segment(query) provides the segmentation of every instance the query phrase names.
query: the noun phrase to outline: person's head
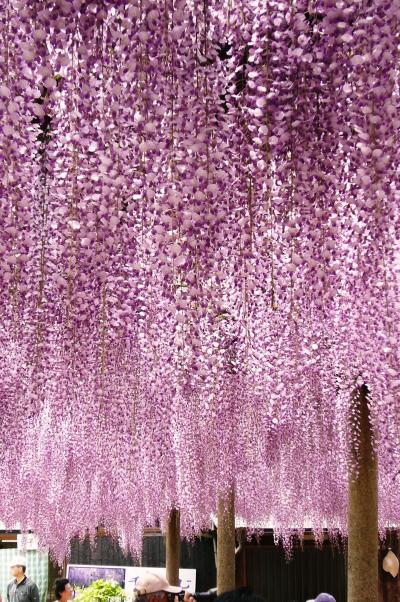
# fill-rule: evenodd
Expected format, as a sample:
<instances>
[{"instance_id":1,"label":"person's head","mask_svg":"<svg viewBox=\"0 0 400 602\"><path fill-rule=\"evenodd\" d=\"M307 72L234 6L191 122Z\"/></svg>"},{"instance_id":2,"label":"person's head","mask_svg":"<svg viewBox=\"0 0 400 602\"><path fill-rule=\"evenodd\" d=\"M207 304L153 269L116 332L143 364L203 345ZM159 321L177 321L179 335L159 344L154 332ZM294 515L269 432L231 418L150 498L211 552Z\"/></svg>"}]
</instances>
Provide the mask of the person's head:
<instances>
[{"instance_id":1,"label":"person's head","mask_svg":"<svg viewBox=\"0 0 400 602\"><path fill-rule=\"evenodd\" d=\"M331 595L326 593L322 593L318 595L314 602L336 602L334 597Z\"/></svg>"},{"instance_id":2,"label":"person's head","mask_svg":"<svg viewBox=\"0 0 400 602\"><path fill-rule=\"evenodd\" d=\"M135 587L135 600L142 602L175 602L175 598L182 590L180 587L170 586L168 582L157 574L149 572L145 572L137 581Z\"/></svg>"},{"instance_id":3,"label":"person's head","mask_svg":"<svg viewBox=\"0 0 400 602\"><path fill-rule=\"evenodd\" d=\"M66 602L73 598L73 588L70 583L68 579L64 578L60 578L55 581L55 594L56 600L61 600L62 602Z\"/></svg>"},{"instance_id":4,"label":"person's head","mask_svg":"<svg viewBox=\"0 0 400 602\"><path fill-rule=\"evenodd\" d=\"M223 593L216 598L216 602L265 602L264 598L260 596L253 594L249 588L244 587Z\"/></svg>"},{"instance_id":5,"label":"person's head","mask_svg":"<svg viewBox=\"0 0 400 602\"><path fill-rule=\"evenodd\" d=\"M27 565L25 557L19 556L15 558L14 558L10 564L10 570L11 574L14 578L18 580L23 578L25 574L26 570L26 565Z\"/></svg>"}]
</instances>

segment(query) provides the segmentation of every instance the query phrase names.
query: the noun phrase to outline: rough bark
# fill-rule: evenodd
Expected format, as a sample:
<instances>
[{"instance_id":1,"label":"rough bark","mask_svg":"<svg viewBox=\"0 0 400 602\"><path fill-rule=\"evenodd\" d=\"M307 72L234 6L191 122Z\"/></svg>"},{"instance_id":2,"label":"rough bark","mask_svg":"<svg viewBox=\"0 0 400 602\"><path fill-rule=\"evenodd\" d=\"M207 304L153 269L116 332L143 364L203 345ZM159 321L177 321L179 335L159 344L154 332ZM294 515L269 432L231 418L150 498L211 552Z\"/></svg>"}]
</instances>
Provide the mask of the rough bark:
<instances>
[{"instance_id":1,"label":"rough bark","mask_svg":"<svg viewBox=\"0 0 400 602\"><path fill-rule=\"evenodd\" d=\"M378 602L378 529L377 460L373 447L373 436L368 405L368 389L364 386L357 391L354 398L355 408L354 419L352 423L353 437L352 462L349 478L348 531L348 602Z\"/></svg>"},{"instance_id":2,"label":"rough bark","mask_svg":"<svg viewBox=\"0 0 400 602\"><path fill-rule=\"evenodd\" d=\"M166 536L166 577L170 585L179 585L180 552L181 545L180 536L180 514L178 510L173 509L170 514L167 527Z\"/></svg>"},{"instance_id":3,"label":"rough bark","mask_svg":"<svg viewBox=\"0 0 400 602\"><path fill-rule=\"evenodd\" d=\"M234 492L231 488L226 495L220 497L218 504L218 518L217 541L217 591L219 595L225 592L235 589L235 513Z\"/></svg>"}]
</instances>

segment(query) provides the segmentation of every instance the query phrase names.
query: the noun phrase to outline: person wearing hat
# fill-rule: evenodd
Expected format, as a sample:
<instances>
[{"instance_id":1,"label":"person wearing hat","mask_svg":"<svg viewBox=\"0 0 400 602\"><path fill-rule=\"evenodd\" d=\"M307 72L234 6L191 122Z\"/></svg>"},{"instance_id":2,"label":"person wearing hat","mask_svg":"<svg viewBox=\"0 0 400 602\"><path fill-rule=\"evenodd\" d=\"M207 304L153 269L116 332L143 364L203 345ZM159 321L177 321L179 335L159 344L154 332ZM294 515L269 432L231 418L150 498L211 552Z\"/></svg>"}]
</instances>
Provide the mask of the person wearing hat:
<instances>
[{"instance_id":1,"label":"person wearing hat","mask_svg":"<svg viewBox=\"0 0 400 602\"><path fill-rule=\"evenodd\" d=\"M26 559L22 557L17 557L10 563L10 569L13 579L9 584L7 588L7 602L40 602L39 591L37 585L26 576Z\"/></svg>"},{"instance_id":2,"label":"person wearing hat","mask_svg":"<svg viewBox=\"0 0 400 602\"><path fill-rule=\"evenodd\" d=\"M332 595L325 593L321 593L314 600L310 600L307 602L336 602L334 597Z\"/></svg>"},{"instance_id":3,"label":"person wearing hat","mask_svg":"<svg viewBox=\"0 0 400 602\"><path fill-rule=\"evenodd\" d=\"M182 587L172 586L164 579L155 573L150 572L146 572L136 582L133 599L138 602L176 602L177 595L182 592Z\"/></svg>"}]
</instances>

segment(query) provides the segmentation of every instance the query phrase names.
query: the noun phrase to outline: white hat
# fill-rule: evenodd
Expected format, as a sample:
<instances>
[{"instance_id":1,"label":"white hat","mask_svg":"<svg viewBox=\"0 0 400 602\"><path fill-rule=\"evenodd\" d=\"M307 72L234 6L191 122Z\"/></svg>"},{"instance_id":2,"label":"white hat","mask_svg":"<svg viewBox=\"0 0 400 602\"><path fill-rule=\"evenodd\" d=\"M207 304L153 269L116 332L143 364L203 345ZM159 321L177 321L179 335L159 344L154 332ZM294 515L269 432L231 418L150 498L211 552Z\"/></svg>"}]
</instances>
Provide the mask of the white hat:
<instances>
[{"instance_id":1,"label":"white hat","mask_svg":"<svg viewBox=\"0 0 400 602\"><path fill-rule=\"evenodd\" d=\"M135 589L139 595L143 595L150 594L162 591L177 594L181 592L183 588L169 585L167 581L158 575L150 572L146 572L136 581Z\"/></svg>"},{"instance_id":2,"label":"white hat","mask_svg":"<svg viewBox=\"0 0 400 602\"><path fill-rule=\"evenodd\" d=\"M19 566L27 568L27 562L25 557L21 556L15 556L10 563L10 568Z\"/></svg>"},{"instance_id":3,"label":"white hat","mask_svg":"<svg viewBox=\"0 0 400 602\"><path fill-rule=\"evenodd\" d=\"M383 562L383 569L391 574L393 578L397 577L397 576L399 572L399 561L395 554L394 554L390 548L389 549L387 555L384 557Z\"/></svg>"}]
</instances>

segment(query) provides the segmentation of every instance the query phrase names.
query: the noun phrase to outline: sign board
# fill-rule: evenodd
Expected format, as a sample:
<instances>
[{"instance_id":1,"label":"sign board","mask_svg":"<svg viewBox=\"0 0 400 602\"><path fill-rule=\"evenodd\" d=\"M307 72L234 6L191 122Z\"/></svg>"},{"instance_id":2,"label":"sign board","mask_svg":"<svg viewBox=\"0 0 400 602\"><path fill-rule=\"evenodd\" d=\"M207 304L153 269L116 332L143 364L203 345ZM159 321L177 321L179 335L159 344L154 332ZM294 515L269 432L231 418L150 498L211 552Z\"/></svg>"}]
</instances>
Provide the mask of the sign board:
<instances>
[{"instance_id":1,"label":"sign board","mask_svg":"<svg viewBox=\"0 0 400 602\"><path fill-rule=\"evenodd\" d=\"M166 568L146 567L126 567L126 583L125 587L127 592L131 594L135 588L137 580L146 572L151 572L156 574L165 579L166 579ZM196 569L180 569L179 571L180 587L184 590L194 594L196 590Z\"/></svg>"},{"instance_id":2,"label":"sign board","mask_svg":"<svg viewBox=\"0 0 400 602\"><path fill-rule=\"evenodd\" d=\"M123 588L129 593L132 593L135 588L137 580L146 572L152 572L166 579L166 569L157 567L133 567L86 565L69 564L67 567L67 577L74 586L79 587L86 587L99 579L116 581ZM179 573L180 585L184 591L195 593L196 589L196 569L180 569Z\"/></svg>"},{"instance_id":3,"label":"sign board","mask_svg":"<svg viewBox=\"0 0 400 602\"><path fill-rule=\"evenodd\" d=\"M23 551L29 551L38 550L38 542L36 537L32 534L17 534L17 546L18 550Z\"/></svg>"},{"instance_id":4,"label":"sign board","mask_svg":"<svg viewBox=\"0 0 400 602\"><path fill-rule=\"evenodd\" d=\"M69 564L67 568L66 576L75 587L83 588L98 580L113 581L117 582L122 588L125 588L125 577L126 567L92 565L85 565Z\"/></svg>"}]
</instances>

